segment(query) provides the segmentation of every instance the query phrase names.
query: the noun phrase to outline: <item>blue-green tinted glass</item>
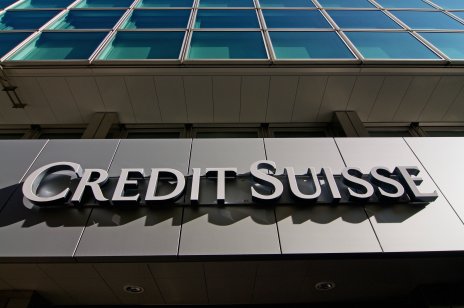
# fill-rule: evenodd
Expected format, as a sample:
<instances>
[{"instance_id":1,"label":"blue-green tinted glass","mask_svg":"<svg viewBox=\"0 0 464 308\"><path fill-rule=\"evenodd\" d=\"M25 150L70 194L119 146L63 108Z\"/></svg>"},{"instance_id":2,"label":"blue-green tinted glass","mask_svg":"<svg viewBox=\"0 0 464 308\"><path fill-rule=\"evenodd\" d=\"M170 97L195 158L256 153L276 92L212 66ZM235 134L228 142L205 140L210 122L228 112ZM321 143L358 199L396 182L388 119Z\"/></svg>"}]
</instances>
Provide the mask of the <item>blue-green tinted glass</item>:
<instances>
[{"instance_id":1,"label":"blue-green tinted glass","mask_svg":"<svg viewBox=\"0 0 464 308\"><path fill-rule=\"evenodd\" d=\"M452 12L452 14L458 17L462 20L464 20L464 12L462 11L458 12Z\"/></svg>"},{"instance_id":2,"label":"blue-green tinted glass","mask_svg":"<svg viewBox=\"0 0 464 308\"><path fill-rule=\"evenodd\" d=\"M62 17L51 25L48 29L111 29L117 22L121 18L125 11L123 10L70 10L66 15Z\"/></svg>"},{"instance_id":3,"label":"blue-green tinted glass","mask_svg":"<svg viewBox=\"0 0 464 308\"><path fill-rule=\"evenodd\" d=\"M199 5L199 7L254 7L254 5L253 0L200 0Z\"/></svg>"},{"instance_id":4,"label":"blue-green tinted glass","mask_svg":"<svg viewBox=\"0 0 464 308\"><path fill-rule=\"evenodd\" d=\"M136 6L139 7L145 8L154 7L192 7L193 5L193 0L143 0Z\"/></svg>"},{"instance_id":5,"label":"blue-green tinted glass","mask_svg":"<svg viewBox=\"0 0 464 308\"><path fill-rule=\"evenodd\" d=\"M121 8L126 8L130 6L134 1L135 0L110 0L112 1L106 0L81 0L83 1L79 2L77 6L74 7L79 8L116 8L114 7Z\"/></svg>"},{"instance_id":6,"label":"blue-green tinted glass","mask_svg":"<svg viewBox=\"0 0 464 308\"><path fill-rule=\"evenodd\" d=\"M421 0L376 0L376 2L385 8L434 8Z\"/></svg>"},{"instance_id":7,"label":"blue-green tinted glass","mask_svg":"<svg viewBox=\"0 0 464 308\"><path fill-rule=\"evenodd\" d=\"M370 8L375 7L374 5L367 0L318 0L319 4L323 7L328 8Z\"/></svg>"},{"instance_id":8,"label":"blue-green tinted glass","mask_svg":"<svg viewBox=\"0 0 464 308\"><path fill-rule=\"evenodd\" d=\"M366 59L438 59L438 57L431 51L410 34L405 32L344 32Z\"/></svg>"},{"instance_id":9,"label":"blue-green tinted glass","mask_svg":"<svg viewBox=\"0 0 464 308\"><path fill-rule=\"evenodd\" d=\"M267 57L262 36L260 32L208 32L193 32L190 49L188 56L189 59L266 59Z\"/></svg>"},{"instance_id":10,"label":"blue-green tinted glass","mask_svg":"<svg viewBox=\"0 0 464 308\"><path fill-rule=\"evenodd\" d=\"M419 34L438 48L451 59L464 59L464 33L423 33L419 33Z\"/></svg>"},{"instance_id":11,"label":"blue-green tinted glass","mask_svg":"<svg viewBox=\"0 0 464 308\"><path fill-rule=\"evenodd\" d=\"M17 32L9 32L11 33L4 32L0 32L0 57L4 56L4 55L15 47L21 42L28 37L31 33Z\"/></svg>"},{"instance_id":12,"label":"blue-green tinted glass","mask_svg":"<svg viewBox=\"0 0 464 308\"><path fill-rule=\"evenodd\" d=\"M0 0L0 9L3 9L9 6L15 2L17 1L15 0Z\"/></svg>"},{"instance_id":13,"label":"blue-green tinted glass","mask_svg":"<svg viewBox=\"0 0 464 308\"><path fill-rule=\"evenodd\" d=\"M331 28L330 24L326 20L319 11L313 10L263 10L263 13L267 27L270 28Z\"/></svg>"},{"instance_id":14,"label":"blue-green tinted glass","mask_svg":"<svg viewBox=\"0 0 464 308\"><path fill-rule=\"evenodd\" d=\"M173 31L171 32L147 32L118 32L115 37L102 53L99 57L99 59L174 59L179 59L180 51L185 33Z\"/></svg>"},{"instance_id":15,"label":"blue-green tinted glass","mask_svg":"<svg viewBox=\"0 0 464 308\"><path fill-rule=\"evenodd\" d=\"M24 1L19 3L18 5L14 6L14 9L23 9L44 8L65 8L71 4L71 3L76 0L26 0Z\"/></svg>"},{"instance_id":16,"label":"blue-green tinted glass","mask_svg":"<svg viewBox=\"0 0 464 308\"><path fill-rule=\"evenodd\" d=\"M401 27L385 14L380 11L368 11L342 10L330 10L332 11L327 11L334 21L337 23L340 28L349 29L397 29Z\"/></svg>"},{"instance_id":17,"label":"blue-green tinted glass","mask_svg":"<svg viewBox=\"0 0 464 308\"><path fill-rule=\"evenodd\" d=\"M259 0L260 6L263 7L315 7L315 5L310 1L312 0Z\"/></svg>"},{"instance_id":18,"label":"blue-green tinted glass","mask_svg":"<svg viewBox=\"0 0 464 308\"><path fill-rule=\"evenodd\" d=\"M29 29L34 30L39 28L47 22L60 11L54 11L36 10L34 11L6 11L4 14L0 15L0 30L25 30Z\"/></svg>"},{"instance_id":19,"label":"blue-green tinted glass","mask_svg":"<svg viewBox=\"0 0 464 308\"><path fill-rule=\"evenodd\" d=\"M391 11L392 15L393 14L407 25L413 29L464 29L464 25L445 14L441 12L431 12L409 11Z\"/></svg>"},{"instance_id":20,"label":"blue-green tinted glass","mask_svg":"<svg viewBox=\"0 0 464 308\"><path fill-rule=\"evenodd\" d=\"M275 54L276 54L277 59L353 59L354 57L346 46L335 32L273 32L269 32Z\"/></svg>"},{"instance_id":21,"label":"blue-green tinted glass","mask_svg":"<svg viewBox=\"0 0 464 308\"><path fill-rule=\"evenodd\" d=\"M436 4L442 8L445 9L449 10L450 9L464 9L464 1L460 0L432 0L432 2Z\"/></svg>"},{"instance_id":22,"label":"blue-green tinted glass","mask_svg":"<svg viewBox=\"0 0 464 308\"><path fill-rule=\"evenodd\" d=\"M259 24L255 10L198 10L194 26L196 28L259 28Z\"/></svg>"},{"instance_id":23,"label":"blue-green tinted glass","mask_svg":"<svg viewBox=\"0 0 464 308\"><path fill-rule=\"evenodd\" d=\"M187 26L190 14L190 10L134 10L134 11L129 19L122 28L127 29L138 29L161 28L187 28Z\"/></svg>"},{"instance_id":24,"label":"blue-green tinted glass","mask_svg":"<svg viewBox=\"0 0 464 308\"><path fill-rule=\"evenodd\" d=\"M73 60L88 59L104 38L107 33L99 32L44 32L37 37L22 48L11 57L10 60Z\"/></svg>"}]
</instances>

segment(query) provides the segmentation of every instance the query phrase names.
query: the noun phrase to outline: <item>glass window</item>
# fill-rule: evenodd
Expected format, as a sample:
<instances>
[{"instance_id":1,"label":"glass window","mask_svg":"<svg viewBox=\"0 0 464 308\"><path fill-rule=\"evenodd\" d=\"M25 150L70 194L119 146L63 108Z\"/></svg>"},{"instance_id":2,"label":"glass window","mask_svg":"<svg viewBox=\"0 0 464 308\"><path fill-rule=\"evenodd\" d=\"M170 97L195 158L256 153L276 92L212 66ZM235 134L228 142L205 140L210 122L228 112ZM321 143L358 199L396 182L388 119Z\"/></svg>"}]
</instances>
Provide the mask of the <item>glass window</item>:
<instances>
[{"instance_id":1,"label":"glass window","mask_svg":"<svg viewBox=\"0 0 464 308\"><path fill-rule=\"evenodd\" d=\"M0 0L0 9L3 9L9 6L15 2L17 1L15 0Z\"/></svg>"},{"instance_id":2,"label":"glass window","mask_svg":"<svg viewBox=\"0 0 464 308\"><path fill-rule=\"evenodd\" d=\"M438 32L430 33L425 33L423 32L419 34L438 48L451 59L464 59L464 33L460 32L461 33L436 33Z\"/></svg>"},{"instance_id":3,"label":"glass window","mask_svg":"<svg viewBox=\"0 0 464 308\"><path fill-rule=\"evenodd\" d=\"M112 29L119 19L121 18L125 11L121 10L70 10L69 12L51 25L48 29Z\"/></svg>"},{"instance_id":4,"label":"glass window","mask_svg":"<svg viewBox=\"0 0 464 308\"><path fill-rule=\"evenodd\" d=\"M363 29L397 29L401 27L385 14L381 11L341 10L331 10L327 11L332 18L338 25L340 28Z\"/></svg>"},{"instance_id":5,"label":"glass window","mask_svg":"<svg viewBox=\"0 0 464 308\"><path fill-rule=\"evenodd\" d=\"M136 6L139 7L145 8L152 7L192 7L193 5L193 0L143 0Z\"/></svg>"},{"instance_id":6,"label":"glass window","mask_svg":"<svg viewBox=\"0 0 464 308\"><path fill-rule=\"evenodd\" d=\"M180 31L162 32L134 32L118 32L112 41L105 49L99 57L99 59L174 59L178 59L185 33Z\"/></svg>"},{"instance_id":7,"label":"glass window","mask_svg":"<svg viewBox=\"0 0 464 308\"><path fill-rule=\"evenodd\" d=\"M344 32L366 59L439 59L435 54L409 33L403 32Z\"/></svg>"},{"instance_id":8,"label":"glass window","mask_svg":"<svg viewBox=\"0 0 464 308\"><path fill-rule=\"evenodd\" d=\"M162 28L187 28L189 18L190 14L190 10L134 10L131 16L123 26L122 28L127 29L139 29Z\"/></svg>"},{"instance_id":9,"label":"glass window","mask_svg":"<svg viewBox=\"0 0 464 308\"><path fill-rule=\"evenodd\" d=\"M267 59L266 51L264 46L261 32L236 32L232 31L228 32L211 32L204 31L200 32L193 32L188 57L190 59Z\"/></svg>"},{"instance_id":10,"label":"glass window","mask_svg":"<svg viewBox=\"0 0 464 308\"><path fill-rule=\"evenodd\" d=\"M76 0L26 0L24 1L19 3L18 5L14 6L14 9L26 9L45 8L64 8L68 7L71 3L75 1Z\"/></svg>"},{"instance_id":11,"label":"glass window","mask_svg":"<svg viewBox=\"0 0 464 308\"><path fill-rule=\"evenodd\" d=\"M313 10L263 10L263 13L267 27L270 28L332 28L325 18L322 15L319 11Z\"/></svg>"},{"instance_id":12,"label":"glass window","mask_svg":"<svg viewBox=\"0 0 464 308\"><path fill-rule=\"evenodd\" d=\"M9 60L77 60L88 59L107 34L103 32L43 32L37 37L13 55Z\"/></svg>"},{"instance_id":13,"label":"glass window","mask_svg":"<svg viewBox=\"0 0 464 308\"><path fill-rule=\"evenodd\" d=\"M448 10L451 9L464 9L464 2L461 0L432 0L432 2L444 9Z\"/></svg>"},{"instance_id":14,"label":"glass window","mask_svg":"<svg viewBox=\"0 0 464 308\"><path fill-rule=\"evenodd\" d=\"M254 7L254 5L253 0L200 0L199 5L199 7Z\"/></svg>"},{"instance_id":15,"label":"glass window","mask_svg":"<svg viewBox=\"0 0 464 308\"><path fill-rule=\"evenodd\" d=\"M347 47L335 32L277 32L273 31L269 32L275 54L276 54L277 59L353 59L354 57Z\"/></svg>"},{"instance_id":16,"label":"glass window","mask_svg":"<svg viewBox=\"0 0 464 308\"><path fill-rule=\"evenodd\" d=\"M315 7L315 5L310 1L312 0L259 0L260 6L263 7Z\"/></svg>"},{"instance_id":17,"label":"glass window","mask_svg":"<svg viewBox=\"0 0 464 308\"><path fill-rule=\"evenodd\" d=\"M104 0L83 0L74 7L79 8L116 8L114 7L121 8L126 8L130 6L135 1L133 0L110 0L112 1Z\"/></svg>"},{"instance_id":18,"label":"glass window","mask_svg":"<svg viewBox=\"0 0 464 308\"><path fill-rule=\"evenodd\" d=\"M375 7L374 5L367 0L318 0L319 4L323 7L328 8L370 8Z\"/></svg>"},{"instance_id":19,"label":"glass window","mask_svg":"<svg viewBox=\"0 0 464 308\"><path fill-rule=\"evenodd\" d=\"M464 11L460 11L458 12L451 12L452 14L458 17L462 20L464 20Z\"/></svg>"},{"instance_id":20,"label":"glass window","mask_svg":"<svg viewBox=\"0 0 464 308\"><path fill-rule=\"evenodd\" d=\"M25 30L29 29L34 30L39 28L42 26L60 11L35 10L33 11L6 11L4 14L0 15L0 30Z\"/></svg>"},{"instance_id":21,"label":"glass window","mask_svg":"<svg viewBox=\"0 0 464 308\"><path fill-rule=\"evenodd\" d=\"M441 12L432 12L410 11L391 11L391 13L413 29L464 29L464 25L443 13Z\"/></svg>"},{"instance_id":22,"label":"glass window","mask_svg":"<svg viewBox=\"0 0 464 308\"><path fill-rule=\"evenodd\" d=\"M194 26L196 28L259 28L259 24L257 16L255 10L198 10Z\"/></svg>"},{"instance_id":23,"label":"glass window","mask_svg":"<svg viewBox=\"0 0 464 308\"><path fill-rule=\"evenodd\" d=\"M9 32L11 33L4 32L0 32L0 57L4 56L4 55L15 47L21 42L28 37L31 33L17 32Z\"/></svg>"},{"instance_id":24,"label":"glass window","mask_svg":"<svg viewBox=\"0 0 464 308\"><path fill-rule=\"evenodd\" d=\"M428 4L421 0L376 0L376 2L385 8L422 8L429 9L433 8L432 6Z\"/></svg>"}]
</instances>

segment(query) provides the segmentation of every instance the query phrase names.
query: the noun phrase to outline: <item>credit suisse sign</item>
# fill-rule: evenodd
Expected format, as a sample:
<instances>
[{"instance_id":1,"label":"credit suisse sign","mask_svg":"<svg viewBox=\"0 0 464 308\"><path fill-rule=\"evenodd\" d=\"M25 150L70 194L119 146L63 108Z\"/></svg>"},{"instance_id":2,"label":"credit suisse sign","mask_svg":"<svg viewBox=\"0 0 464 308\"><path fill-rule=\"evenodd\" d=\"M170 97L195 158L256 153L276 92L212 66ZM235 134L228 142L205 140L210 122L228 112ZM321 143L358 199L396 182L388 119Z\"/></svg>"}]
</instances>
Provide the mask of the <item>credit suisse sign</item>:
<instances>
[{"instance_id":1,"label":"credit suisse sign","mask_svg":"<svg viewBox=\"0 0 464 308\"><path fill-rule=\"evenodd\" d=\"M321 168L319 174L314 167L308 167L307 172L301 175L296 175L293 167L285 167L284 175L276 175L277 164L267 159L251 163L249 173L237 174L237 168L192 168L192 175L185 176L178 170L170 168L152 168L148 170L141 168L127 168L121 169L118 177L111 178L105 169L84 169L80 164L72 162L56 162L41 167L32 172L24 181L22 191L26 200L38 206L61 206L142 205L215 205L260 204L264 203L279 204L287 204L298 203L302 204L321 203L325 204L346 203L360 204L367 203L403 203L425 205L438 198L437 191L425 192L418 189L423 180L419 176L419 168L415 166L398 166L392 170L379 166L372 168L368 174L363 174L357 167L347 167L338 175L334 175L330 168ZM59 185L50 179L53 175L66 173L64 186L62 179Z\"/></svg>"}]
</instances>

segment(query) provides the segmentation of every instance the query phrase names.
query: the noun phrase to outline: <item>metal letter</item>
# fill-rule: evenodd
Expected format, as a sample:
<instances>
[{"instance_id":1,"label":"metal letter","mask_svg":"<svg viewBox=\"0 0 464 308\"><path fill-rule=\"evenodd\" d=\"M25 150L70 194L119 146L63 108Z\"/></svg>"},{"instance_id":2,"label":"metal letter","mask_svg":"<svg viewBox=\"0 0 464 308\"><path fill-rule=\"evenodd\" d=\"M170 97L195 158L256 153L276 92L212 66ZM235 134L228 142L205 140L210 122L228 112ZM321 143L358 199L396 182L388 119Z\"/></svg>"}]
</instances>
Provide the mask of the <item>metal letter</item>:
<instances>
[{"instance_id":1,"label":"metal letter","mask_svg":"<svg viewBox=\"0 0 464 308\"><path fill-rule=\"evenodd\" d=\"M100 185L103 185L108 179L108 174L106 170L100 169L85 169L85 170L73 196L70 201L76 204L80 204L85 191L86 187L90 187L91 190L94 196L97 201L104 202L109 201L102 193ZM92 177L96 174L98 174L97 178Z\"/></svg>"},{"instance_id":2,"label":"metal letter","mask_svg":"<svg viewBox=\"0 0 464 308\"><path fill-rule=\"evenodd\" d=\"M146 203L169 202L175 202L183 194L185 187L186 183L184 175L179 171L175 169L167 168L152 168L151 174L145 198ZM176 186L174 190L170 193L166 195L162 196L156 196L158 180L160 176L170 176L173 175L176 179Z\"/></svg>"},{"instance_id":3,"label":"metal letter","mask_svg":"<svg viewBox=\"0 0 464 308\"><path fill-rule=\"evenodd\" d=\"M358 168L348 167L342 171L343 183L348 186L349 195L350 200L359 201L368 201L373 194L374 190L373 186L367 181L361 178L363 174ZM361 192L363 189L365 192ZM349 173L353 173L353 175Z\"/></svg>"},{"instance_id":4,"label":"metal letter","mask_svg":"<svg viewBox=\"0 0 464 308\"><path fill-rule=\"evenodd\" d=\"M436 191L429 193L422 193L418 190L417 186L421 184L423 180L419 177L412 178L411 175L417 176L420 171L418 167L414 166L400 166L395 168L394 173L399 176L400 181L405 188L409 196L413 201L426 202L431 202L437 199L438 195Z\"/></svg>"},{"instance_id":5,"label":"metal letter","mask_svg":"<svg viewBox=\"0 0 464 308\"><path fill-rule=\"evenodd\" d=\"M253 163L250 167L250 171L253 178L256 182L266 186L271 186L274 190L272 194L268 195L264 195L259 193L251 186L252 196L253 200L258 201L274 201L280 198L283 192L283 186L282 182L278 179L270 175L264 173L259 170L262 169L266 169L270 172L274 174L276 170L276 163L272 161L268 160L263 160Z\"/></svg>"},{"instance_id":6,"label":"metal letter","mask_svg":"<svg viewBox=\"0 0 464 308\"><path fill-rule=\"evenodd\" d=\"M73 171L78 177L82 177L82 168L80 164L69 162L58 162L56 163L48 164L36 170L27 177L23 184L22 189L23 195L30 201L34 204L39 206L49 202L56 201L65 201L71 191L68 187L60 193L53 196L41 197L37 195L37 190L40 185L42 181L47 175L60 171Z\"/></svg>"},{"instance_id":7,"label":"metal letter","mask_svg":"<svg viewBox=\"0 0 464 308\"><path fill-rule=\"evenodd\" d=\"M371 181L378 186L378 195L379 199L383 199L387 201L393 201L398 199L404 195L405 191L403 186L398 182L390 177L392 173L385 167L373 167L370 173ZM392 192L392 187L393 189L396 192Z\"/></svg>"},{"instance_id":8,"label":"metal letter","mask_svg":"<svg viewBox=\"0 0 464 308\"><path fill-rule=\"evenodd\" d=\"M145 174L143 168L122 168L121 171L111 202L114 204L137 203L140 198L140 194L138 193L132 196L125 196L125 191L126 193L129 189L138 188L138 182L137 178L139 179L144 179ZM132 180L128 178L136 178Z\"/></svg>"},{"instance_id":9,"label":"metal letter","mask_svg":"<svg viewBox=\"0 0 464 308\"><path fill-rule=\"evenodd\" d=\"M325 181L325 182L329 187L330 192L332 197L332 202L339 202L341 199L341 195L339 190L332 172L330 168L322 168L321 173Z\"/></svg>"},{"instance_id":10,"label":"metal letter","mask_svg":"<svg viewBox=\"0 0 464 308\"><path fill-rule=\"evenodd\" d=\"M224 204L225 200L225 179L226 175L229 177L236 177L237 172L237 168L206 168L206 176L208 176L212 173L216 173L217 175L217 197L216 197L218 204Z\"/></svg>"},{"instance_id":11,"label":"metal letter","mask_svg":"<svg viewBox=\"0 0 464 308\"><path fill-rule=\"evenodd\" d=\"M321 194L321 187L316 173L315 168L312 167L308 168L307 175L311 176L313 182L315 186L315 192L309 195L301 193L298 186L296 179L295 172L293 167L285 167L285 173L287 174L290 187L292 195L299 199L304 200L312 200L317 201L317 200Z\"/></svg>"},{"instance_id":12,"label":"metal letter","mask_svg":"<svg viewBox=\"0 0 464 308\"><path fill-rule=\"evenodd\" d=\"M199 199L200 182L201 172L201 168L192 168L193 171L191 189L191 194L190 199L192 203L198 203Z\"/></svg>"}]
</instances>

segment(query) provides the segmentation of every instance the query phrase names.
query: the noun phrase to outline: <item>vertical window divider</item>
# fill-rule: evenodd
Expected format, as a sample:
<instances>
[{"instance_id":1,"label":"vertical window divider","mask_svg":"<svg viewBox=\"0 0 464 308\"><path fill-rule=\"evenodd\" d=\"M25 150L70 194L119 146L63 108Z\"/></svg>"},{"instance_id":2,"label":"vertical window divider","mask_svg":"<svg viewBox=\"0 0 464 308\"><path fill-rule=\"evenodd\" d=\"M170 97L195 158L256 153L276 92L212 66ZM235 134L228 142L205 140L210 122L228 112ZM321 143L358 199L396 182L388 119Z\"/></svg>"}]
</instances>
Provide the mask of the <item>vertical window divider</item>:
<instances>
[{"instance_id":1,"label":"vertical window divider","mask_svg":"<svg viewBox=\"0 0 464 308\"><path fill-rule=\"evenodd\" d=\"M451 59L447 56L431 43L429 42L424 38L420 36L421 35L416 32L418 31L411 31L410 33L423 44L429 48L436 54L440 57L444 59L449 63L451 62Z\"/></svg>"},{"instance_id":2,"label":"vertical window divider","mask_svg":"<svg viewBox=\"0 0 464 308\"><path fill-rule=\"evenodd\" d=\"M190 19L189 20L181 49L180 62L183 64L187 57L189 52L194 24L194 22L195 22L200 0L194 0L193 5L191 9Z\"/></svg>"},{"instance_id":3,"label":"vertical window divider","mask_svg":"<svg viewBox=\"0 0 464 308\"><path fill-rule=\"evenodd\" d=\"M269 34L268 29L263 16L259 1L257 0L253 0L253 1L257 15L260 27L260 31L262 34L264 42L267 55L271 62L272 63L276 62L276 57Z\"/></svg>"}]
</instances>

